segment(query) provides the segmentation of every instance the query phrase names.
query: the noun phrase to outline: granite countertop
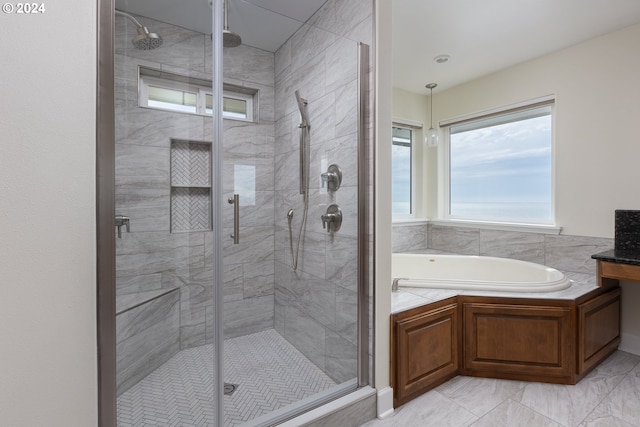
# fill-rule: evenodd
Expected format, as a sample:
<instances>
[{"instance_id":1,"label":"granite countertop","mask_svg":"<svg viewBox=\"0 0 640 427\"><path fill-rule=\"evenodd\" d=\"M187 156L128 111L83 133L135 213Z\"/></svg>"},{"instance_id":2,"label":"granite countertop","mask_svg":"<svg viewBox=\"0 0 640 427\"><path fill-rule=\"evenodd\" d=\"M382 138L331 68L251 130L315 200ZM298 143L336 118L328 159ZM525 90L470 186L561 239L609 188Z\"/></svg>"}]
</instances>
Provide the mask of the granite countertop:
<instances>
[{"instance_id":1,"label":"granite countertop","mask_svg":"<svg viewBox=\"0 0 640 427\"><path fill-rule=\"evenodd\" d=\"M612 249L592 255L593 259L616 263L625 264L636 265L640 265L640 251L630 251Z\"/></svg>"}]
</instances>

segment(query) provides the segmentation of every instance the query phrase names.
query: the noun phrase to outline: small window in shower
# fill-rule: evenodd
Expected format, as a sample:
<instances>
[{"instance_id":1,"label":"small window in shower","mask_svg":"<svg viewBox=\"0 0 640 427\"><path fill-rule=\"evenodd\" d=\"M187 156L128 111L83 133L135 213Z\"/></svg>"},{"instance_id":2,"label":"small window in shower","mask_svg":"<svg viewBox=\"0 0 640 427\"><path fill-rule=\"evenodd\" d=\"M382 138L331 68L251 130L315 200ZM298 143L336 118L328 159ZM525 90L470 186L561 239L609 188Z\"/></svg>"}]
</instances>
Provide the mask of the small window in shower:
<instances>
[{"instance_id":1,"label":"small window in shower","mask_svg":"<svg viewBox=\"0 0 640 427\"><path fill-rule=\"evenodd\" d=\"M142 107L184 113L211 116L213 111L213 98L211 82L207 80L194 78L165 72L144 67L139 67L139 106ZM225 84L223 95L223 118L246 121L255 121L254 106L258 91L254 89Z\"/></svg>"}]
</instances>

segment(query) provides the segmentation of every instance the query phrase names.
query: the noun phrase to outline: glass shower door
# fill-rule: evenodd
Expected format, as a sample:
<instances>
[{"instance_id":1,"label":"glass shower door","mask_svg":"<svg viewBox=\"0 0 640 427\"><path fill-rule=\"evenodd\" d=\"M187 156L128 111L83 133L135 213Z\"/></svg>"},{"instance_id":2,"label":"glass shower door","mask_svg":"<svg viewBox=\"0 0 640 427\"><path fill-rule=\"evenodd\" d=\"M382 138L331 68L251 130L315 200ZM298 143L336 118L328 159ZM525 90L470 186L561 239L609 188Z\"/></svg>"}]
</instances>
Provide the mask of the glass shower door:
<instances>
[{"instance_id":1,"label":"glass shower door","mask_svg":"<svg viewBox=\"0 0 640 427\"><path fill-rule=\"evenodd\" d=\"M225 425L266 425L308 409L357 387L358 367L358 291L359 241L358 170L364 159L359 157L359 91L358 42L335 34L336 17L345 12L320 1L305 19L292 20L290 11L260 9L248 2L230 0L228 25L236 45L223 48L223 205L224 317L223 321L224 379L230 392L224 396ZM296 27L280 40L268 33L286 25Z\"/></svg>"},{"instance_id":2,"label":"glass shower door","mask_svg":"<svg viewBox=\"0 0 640 427\"><path fill-rule=\"evenodd\" d=\"M184 3L179 1L147 2L135 0L116 1L115 42L115 142L116 170L115 187L117 236L116 241L116 339L117 417L119 426L140 426L162 421L170 425L216 425L216 411L214 403L216 353L213 346L215 301L212 243L213 182L212 141L205 129L211 128L212 117L207 110L207 93L211 93L211 19L200 22L183 21L174 11ZM201 9L192 11L192 16L212 16L207 2L191 2L188 7Z\"/></svg>"}]
</instances>

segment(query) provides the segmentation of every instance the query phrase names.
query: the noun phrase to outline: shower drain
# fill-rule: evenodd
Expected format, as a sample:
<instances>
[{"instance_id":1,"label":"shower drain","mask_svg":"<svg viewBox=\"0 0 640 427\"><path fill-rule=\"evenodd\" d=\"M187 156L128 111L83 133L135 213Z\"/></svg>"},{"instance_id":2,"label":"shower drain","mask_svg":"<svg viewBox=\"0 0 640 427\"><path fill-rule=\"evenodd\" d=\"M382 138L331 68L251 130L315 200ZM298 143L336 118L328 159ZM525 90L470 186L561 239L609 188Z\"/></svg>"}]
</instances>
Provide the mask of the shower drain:
<instances>
[{"instance_id":1,"label":"shower drain","mask_svg":"<svg viewBox=\"0 0 640 427\"><path fill-rule=\"evenodd\" d=\"M235 392L239 385L235 384L228 383L224 383L224 395L231 395Z\"/></svg>"}]
</instances>

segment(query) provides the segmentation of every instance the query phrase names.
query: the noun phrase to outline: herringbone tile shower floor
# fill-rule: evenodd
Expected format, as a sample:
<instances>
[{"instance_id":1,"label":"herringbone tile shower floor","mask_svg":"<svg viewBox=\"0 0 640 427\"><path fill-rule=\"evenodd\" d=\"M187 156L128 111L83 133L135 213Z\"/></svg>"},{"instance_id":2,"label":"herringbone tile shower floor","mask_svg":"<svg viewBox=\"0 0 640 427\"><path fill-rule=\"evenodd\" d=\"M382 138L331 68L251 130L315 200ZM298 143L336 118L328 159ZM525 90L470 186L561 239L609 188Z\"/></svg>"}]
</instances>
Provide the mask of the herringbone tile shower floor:
<instances>
[{"instance_id":1,"label":"herringbone tile shower floor","mask_svg":"<svg viewBox=\"0 0 640 427\"><path fill-rule=\"evenodd\" d=\"M225 381L240 385L232 396L225 396L225 426L235 426L285 406L332 387L335 383L273 329L263 332L226 340L224 357ZM211 403L213 394L213 345L208 345L181 351L170 360L124 393L118 399L118 427L174 426L179 427L214 427L213 412Z\"/></svg>"}]
</instances>

